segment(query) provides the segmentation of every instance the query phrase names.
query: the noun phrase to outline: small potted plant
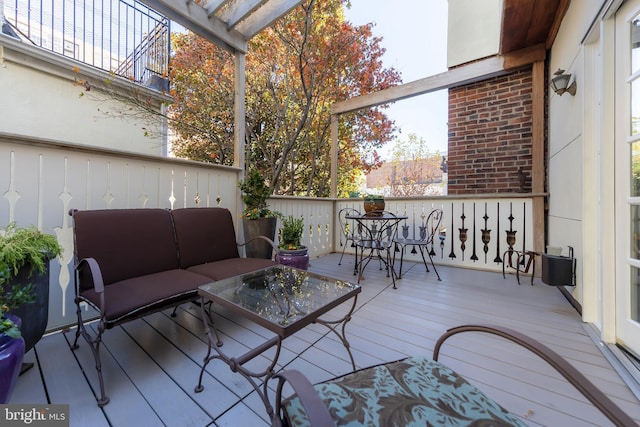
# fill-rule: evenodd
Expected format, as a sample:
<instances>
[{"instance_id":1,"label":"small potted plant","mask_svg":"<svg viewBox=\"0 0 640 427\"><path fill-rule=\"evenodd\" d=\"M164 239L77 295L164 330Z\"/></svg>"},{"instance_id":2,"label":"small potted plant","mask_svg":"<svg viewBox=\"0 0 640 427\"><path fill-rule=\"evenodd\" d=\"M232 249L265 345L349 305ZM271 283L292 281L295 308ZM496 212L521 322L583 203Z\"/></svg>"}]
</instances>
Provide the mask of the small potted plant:
<instances>
[{"instance_id":1,"label":"small potted plant","mask_svg":"<svg viewBox=\"0 0 640 427\"><path fill-rule=\"evenodd\" d=\"M0 378L7 378L0 386L0 403L5 403L9 398L21 367L24 352L29 350L41 337L44 332L48 318L48 273L45 281L30 280L32 273L43 274L48 270L48 261L61 254L62 250L54 236L42 233L34 227L18 228L14 222L0 230ZM30 307L37 304L41 296L46 298L45 310L28 311ZM27 328L26 335L22 329Z\"/></svg>"},{"instance_id":2,"label":"small potted plant","mask_svg":"<svg viewBox=\"0 0 640 427\"><path fill-rule=\"evenodd\" d=\"M282 226L279 231L279 238L277 259L280 264L291 266L305 270L308 269L309 261L308 251L307 247L302 245L302 237L304 230L304 221L302 217L298 218L290 215L288 216L281 216Z\"/></svg>"},{"instance_id":3,"label":"small potted plant","mask_svg":"<svg viewBox=\"0 0 640 427\"><path fill-rule=\"evenodd\" d=\"M262 258L271 259L273 248L269 243L261 239L256 239L250 242L248 242L258 236L263 236L268 238L273 241L275 236L277 221L277 213L269 209L267 200L271 194L271 190L266 184L263 176L257 169L252 168L245 179L239 183L239 187L242 192L242 200L245 206L241 216L243 222L244 240L248 243L245 248L246 256L252 258Z\"/></svg>"},{"instance_id":4,"label":"small potted plant","mask_svg":"<svg viewBox=\"0 0 640 427\"><path fill-rule=\"evenodd\" d=\"M364 207L366 214L370 214L375 211L384 211L385 207L384 195L373 194L369 194L364 197Z\"/></svg>"}]
</instances>

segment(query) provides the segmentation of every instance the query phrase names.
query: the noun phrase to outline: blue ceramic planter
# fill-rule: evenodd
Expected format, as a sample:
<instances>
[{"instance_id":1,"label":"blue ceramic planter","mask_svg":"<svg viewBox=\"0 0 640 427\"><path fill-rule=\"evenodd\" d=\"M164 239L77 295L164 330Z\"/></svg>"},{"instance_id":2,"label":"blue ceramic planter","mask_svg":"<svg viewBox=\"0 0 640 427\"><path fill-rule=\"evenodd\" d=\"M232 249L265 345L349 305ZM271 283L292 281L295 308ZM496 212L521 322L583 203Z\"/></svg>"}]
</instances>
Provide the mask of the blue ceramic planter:
<instances>
[{"instance_id":1,"label":"blue ceramic planter","mask_svg":"<svg viewBox=\"0 0 640 427\"><path fill-rule=\"evenodd\" d=\"M0 404L4 404L8 402L10 398L18 378L20 371L25 349L25 342L23 338L13 338L4 334L0 334L0 380ZM20 320L14 316L9 315L15 323L20 324Z\"/></svg>"},{"instance_id":2,"label":"blue ceramic planter","mask_svg":"<svg viewBox=\"0 0 640 427\"><path fill-rule=\"evenodd\" d=\"M309 260L308 249L305 247L297 250L279 250L277 260L280 264L301 269L303 270L307 270L309 265Z\"/></svg>"}]
</instances>

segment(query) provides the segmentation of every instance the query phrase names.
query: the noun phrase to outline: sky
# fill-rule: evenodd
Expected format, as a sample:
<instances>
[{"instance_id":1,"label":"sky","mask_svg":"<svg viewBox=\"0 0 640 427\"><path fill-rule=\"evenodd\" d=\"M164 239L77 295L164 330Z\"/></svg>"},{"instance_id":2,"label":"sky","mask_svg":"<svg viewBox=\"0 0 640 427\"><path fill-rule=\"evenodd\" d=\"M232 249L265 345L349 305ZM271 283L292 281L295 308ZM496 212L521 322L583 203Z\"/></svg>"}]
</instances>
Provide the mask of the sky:
<instances>
[{"instance_id":1,"label":"sky","mask_svg":"<svg viewBox=\"0 0 640 427\"><path fill-rule=\"evenodd\" d=\"M392 3L387 0L351 0L351 8L345 11L346 19L357 25L374 23L373 34L383 38L381 44L386 50L383 60L385 67L393 67L401 73L403 84L446 71L447 31L447 16L448 4L447 0L396 0ZM430 152L447 153L447 90L422 95L396 102L385 112L402 131L397 137L405 141L410 133L414 133L426 141ZM380 153L388 159L390 148Z\"/></svg>"}]
</instances>

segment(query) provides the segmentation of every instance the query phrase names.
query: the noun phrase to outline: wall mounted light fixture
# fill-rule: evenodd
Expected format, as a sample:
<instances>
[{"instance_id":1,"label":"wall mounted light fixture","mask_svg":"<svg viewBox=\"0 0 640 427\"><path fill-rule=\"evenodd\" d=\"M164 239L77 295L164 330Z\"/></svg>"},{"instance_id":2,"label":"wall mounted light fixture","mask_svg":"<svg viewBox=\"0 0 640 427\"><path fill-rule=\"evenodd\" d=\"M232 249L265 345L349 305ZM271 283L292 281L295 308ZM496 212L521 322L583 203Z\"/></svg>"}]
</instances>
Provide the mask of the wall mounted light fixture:
<instances>
[{"instance_id":1,"label":"wall mounted light fixture","mask_svg":"<svg viewBox=\"0 0 640 427\"><path fill-rule=\"evenodd\" d=\"M576 84L575 80L569 85L571 74L565 74L564 70L558 69L554 74L554 76L551 80L551 87L556 94L561 95L567 92L573 96L575 95L576 91Z\"/></svg>"}]
</instances>

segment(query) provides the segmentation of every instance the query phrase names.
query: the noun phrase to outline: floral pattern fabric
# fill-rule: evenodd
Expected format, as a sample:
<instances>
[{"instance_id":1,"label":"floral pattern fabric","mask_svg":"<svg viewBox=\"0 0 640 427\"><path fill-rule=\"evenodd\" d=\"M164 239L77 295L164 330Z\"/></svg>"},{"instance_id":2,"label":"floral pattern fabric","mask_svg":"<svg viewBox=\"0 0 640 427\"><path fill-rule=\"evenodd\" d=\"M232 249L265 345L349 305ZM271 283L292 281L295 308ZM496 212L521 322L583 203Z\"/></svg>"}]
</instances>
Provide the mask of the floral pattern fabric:
<instances>
[{"instance_id":1,"label":"floral pattern fabric","mask_svg":"<svg viewBox=\"0 0 640 427\"><path fill-rule=\"evenodd\" d=\"M314 386L338 426L421 426L466 426L481 427L526 426L520 418L510 413L449 368L431 359L415 357L367 368ZM287 420L292 427L311 426L298 397L294 397L284 403Z\"/></svg>"}]
</instances>

